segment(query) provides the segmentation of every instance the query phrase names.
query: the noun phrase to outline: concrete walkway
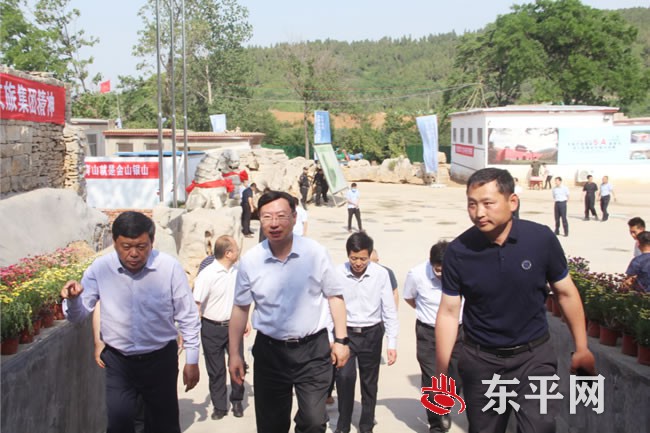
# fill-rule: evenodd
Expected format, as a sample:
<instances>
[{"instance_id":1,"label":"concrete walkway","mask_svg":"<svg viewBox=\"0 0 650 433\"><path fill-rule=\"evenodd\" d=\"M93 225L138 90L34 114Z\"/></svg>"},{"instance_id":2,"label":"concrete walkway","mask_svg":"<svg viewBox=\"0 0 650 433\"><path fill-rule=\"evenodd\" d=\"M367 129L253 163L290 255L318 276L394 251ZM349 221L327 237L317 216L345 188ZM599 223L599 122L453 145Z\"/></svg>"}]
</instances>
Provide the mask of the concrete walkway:
<instances>
[{"instance_id":1,"label":"concrete walkway","mask_svg":"<svg viewBox=\"0 0 650 433\"><path fill-rule=\"evenodd\" d=\"M358 183L361 194L361 211L364 228L374 239L381 263L394 269L401 288L409 268L427 260L430 247L439 239L452 239L471 225L465 207L465 188L460 186L434 188L422 186L369 183ZM572 195L568 205L570 236L559 238L568 256L583 256L590 261L592 270L611 273L624 272L632 256L633 242L628 233L626 221L633 216L640 216L650 223L650 200L649 185L617 185L617 202L610 204L610 220L606 222L594 221L582 221L583 213L582 193L580 188L570 188ZM425 410L420 403L420 373L415 354L415 312L401 300L399 307L400 329L397 363L391 367L381 366L375 433L411 431L428 433ZM194 390L185 393L179 379L179 395L182 431L190 433L211 433L218 431L245 433L255 432L254 398L251 389L253 371L247 377L244 418L234 418L231 413L220 421L211 421L212 406L210 402L205 368L201 357L201 381ZM330 206L324 207L309 206L308 235L328 247L335 265L346 260L345 250L347 215L346 206L334 207L330 201ZM553 205L550 191L525 190L522 195L521 218L553 226ZM451 433L465 432L467 427L465 415L454 415ZM334 431L337 414L336 404L328 407L329 420L328 431ZM352 432L356 432L360 408L360 398L357 386ZM244 252L252 246L257 239L244 239ZM245 340L246 349L253 345L252 335ZM252 366L252 359L247 349L247 360Z\"/></svg>"}]
</instances>

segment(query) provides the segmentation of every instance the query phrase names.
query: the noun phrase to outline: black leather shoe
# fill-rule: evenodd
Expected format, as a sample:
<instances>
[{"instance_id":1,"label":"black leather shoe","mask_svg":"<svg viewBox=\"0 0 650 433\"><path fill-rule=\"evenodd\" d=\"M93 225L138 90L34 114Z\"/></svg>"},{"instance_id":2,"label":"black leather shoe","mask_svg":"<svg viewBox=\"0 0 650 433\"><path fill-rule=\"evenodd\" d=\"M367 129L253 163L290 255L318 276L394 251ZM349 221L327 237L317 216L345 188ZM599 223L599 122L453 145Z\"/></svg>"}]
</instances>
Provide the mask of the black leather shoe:
<instances>
[{"instance_id":1,"label":"black leather shoe","mask_svg":"<svg viewBox=\"0 0 650 433\"><path fill-rule=\"evenodd\" d=\"M211 417L212 420L219 420L226 416L228 412L227 411L219 410L215 409L212 414Z\"/></svg>"},{"instance_id":2,"label":"black leather shoe","mask_svg":"<svg viewBox=\"0 0 650 433\"><path fill-rule=\"evenodd\" d=\"M233 416L238 418L243 417L243 407L241 402L233 402L232 407Z\"/></svg>"}]
</instances>

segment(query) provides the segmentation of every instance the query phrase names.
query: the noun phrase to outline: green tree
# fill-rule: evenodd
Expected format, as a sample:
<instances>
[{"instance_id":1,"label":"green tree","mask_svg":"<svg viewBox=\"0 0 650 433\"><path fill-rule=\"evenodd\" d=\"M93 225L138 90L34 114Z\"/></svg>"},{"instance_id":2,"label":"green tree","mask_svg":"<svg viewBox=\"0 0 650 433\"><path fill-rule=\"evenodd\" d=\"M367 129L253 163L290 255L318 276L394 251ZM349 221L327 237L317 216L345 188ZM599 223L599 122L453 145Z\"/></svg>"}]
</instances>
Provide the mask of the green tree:
<instances>
[{"instance_id":1,"label":"green tree","mask_svg":"<svg viewBox=\"0 0 650 433\"><path fill-rule=\"evenodd\" d=\"M52 57L45 32L27 20L23 14L21 7L22 0L0 0L0 63L19 70L28 71L49 71L56 72L65 70L65 65L59 59Z\"/></svg>"},{"instance_id":2,"label":"green tree","mask_svg":"<svg viewBox=\"0 0 650 433\"><path fill-rule=\"evenodd\" d=\"M42 28L51 51L49 55L66 65L64 69L57 71L62 74L63 80L73 85L73 89L77 92L81 91L88 92L87 81L89 77L88 65L93 63L93 57L82 58L79 53L81 48L94 46L99 40L93 36L87 37L84 30L74 30L74 25L80 14L78 9L70 9L68 0L39 0L36 5L34 15L38 24Z\"/></svg>"},{"instance_id":3,"label":"green tree","mask_svg":"<svg viewBox=\"0 0 650 433\"><path fill-rule=\"evenodd\" d=\"M226 113L231 124L241 118L246 110L249 96L248 84L251 64L242 45L251 37L251 26L247 23L248 11L235 0L185 0L186 31L188 120L190 128L200 130L209 129L209 114ZM170 113L171 100L169 93L171 76L172 50L175 61L177 97L177 109L181 107L180 100L181 64L181 5L179 1L161 1L160 27L161 31L161 62L164 68L165 85L163 95L163 113ZM143 29L139 31L140 40L133 50L133 54L144 59L140 66L142 70L152 73L155 69L156 41L155 0L148 0L139 13L143 21ZM170 13L175 17L174 22L175 43L174 49L170 50Z\"/></svg>"},{"instance_id":4,"label":"green tree","mask_svg":"<svg viewBox=\"0 0 650 433\"><path fill-rule=\"evenodd\" d=\"M309 115L315 109L327 110L331 107L328 101L332 99L330 90L337 87L341 68L337 59L329 50L314 50L307 44L284 44L283 51L285 78L292 91L302 102L304 143L305 147L305 158L309 159L309 146L310 128Z\"/></svg>"},{"instance_id":5,"label":"green tree","mask_svg":"<svg viewBox=\"0 0 650 433\"><path fill-rule=\"evenodd\" d=\"M514 103L526 99L533 101L553 101L568 104L616 104L625 107L644 98L648 90L648 71L643 68L640 56L631 50L637 35L637 29L624 21L618 13L595 9L584 5L578 0L537 0L533 3L513 6L513 12L500 17L483 32L463 37L456 63L468 77L479 81L485 85L487 99L490 104L501 105ZM521 93L529 88L530 97Z\"/></svg>"},{"instance_id":6,"label":"green tree","mask_svg":"<svg viewBox=\"0 0 650 433\"><path fill-rule=\"evenodd\" d=\"M72 85L74 93L87 92L88 66L93 61L92 57L86 59L80 57L79 50L84 47L91 47L97 43L99 39L85 36L84 30L73 31L73 27L80 13L77 9L70 9L68 0L39 0L36 4L34 15L35 23L29 22L22 13L27 4L20 0L0 0L0 42L2 63L19 70L51 72L58 78Z\"/></svg>"}]
</instances>

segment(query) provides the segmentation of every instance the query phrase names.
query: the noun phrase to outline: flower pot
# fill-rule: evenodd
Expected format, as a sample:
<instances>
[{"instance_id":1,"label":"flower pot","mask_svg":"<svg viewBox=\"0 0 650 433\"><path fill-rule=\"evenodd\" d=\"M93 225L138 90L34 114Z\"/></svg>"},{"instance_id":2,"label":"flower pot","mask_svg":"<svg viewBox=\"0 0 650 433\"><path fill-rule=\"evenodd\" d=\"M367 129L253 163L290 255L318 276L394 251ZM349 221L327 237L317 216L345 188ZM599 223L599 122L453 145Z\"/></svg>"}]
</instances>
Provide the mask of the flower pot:
<instances>
[{"instance_id":1,"label":"flower pot","mask_svg":"<svg viewBox=\"0 0 650 433\"><path fill-rule=\"evenodd\" d=\"M592 321L590 320L588 323L587 332L588 336L596 338L599 338L600 334L600 326L598 322Z\"/></svg>"},{"instance_id":2,"label":"flower pot","mask_svg":"<svg viewBox=\"0 0 650 433\"><path fill-rule=\"evenodd\" d=\"M552 312L553 316L557 317L561 317L562 315L562 311L559 302L556 301L558 300L553 299L552 306Z\"/></svg>"},{"instance_id":3,"label":"flower pot","mask_svg":"<svg viewBox=\"0 0 650 433\"><path fill-rule=\"evenodd\" d=\"M17 353L18 351L19 339L20 338L17 337L13 338L8 338L2 341L1 346L0 353L3 355L12 355Z\"/></svg>"},{"instance_id":4,"label":"flower pot","mask_svg":"<svg viewBox=\"0 0 650 433\"><path fill-rule=\"evenodd\" d=\"M633 335L628 334L623 332L622 339L622 348L621 350L623 354L630 356L637 356L638 350L637 343Z\"/></svg>"},{"instance_id":5,"label":"flower pot","mask_svg":"<svg viewBox=\"0 0 650 433\"><path fill-rule=\"evenodd\" d=\"M65 316L63 312L62 304L58 303L56 304L54 304L54 311L55 319L58 320L64 320L65 318Z\"/></svg>"},{"instance_id":6,"label":"flower pot","mask_svg":"<svg viewBox=\"0 0 650 433\"><path fill-rule=\"evenodd\" d=\"M637 361L639 364L646 365L650 365L650 347L638 344L638 348ZM3 350L4 348L4 342L3 344Z\"/></svg>"},{"instance_id":7,"label":"flower pot","mask_svg":"<svg viewBox=\"0 0 650 433\"><path fill-rule=\"evenodd\" d=\"M24 329L21 333L19 339L19 344L27 344L32 343L34 338L33 331L27 330L29 329Z\"/></svg>"},{"instance_id":8,"label":"flower pot","mask_svg":"<svg viewBox=\"0 0 650 433\"><path fill-rule=\"evenodd\" d=\"M32 320L33 334L36 335L34 336L39 335L41 326L42 326L42 322L40 318L39 318Z\"/></svg>"},{"instance_id":9,"label":"flower pot","mask_svg":"<svg viewBox=\"0 0 650 433\"><path fill-rule=\"evenodd\" d=\"M620 334L619 330L612 329L605 326L600 326L600 331L599 340L600 344L608 346L616 346L618 338Z\"/></svg>"},{"instance_id":10,"label":"flower pot","mask_svg":"<svg viewBox=\"0 0 650 433\"><path fill-rule=\"evenodd\" d=\"M54 324L54 315L51 311L47 310L49 311L43 311L41 312L41 316L42 324L43 328L48 328L53 326Z\"/></svg>"}]
</instances>

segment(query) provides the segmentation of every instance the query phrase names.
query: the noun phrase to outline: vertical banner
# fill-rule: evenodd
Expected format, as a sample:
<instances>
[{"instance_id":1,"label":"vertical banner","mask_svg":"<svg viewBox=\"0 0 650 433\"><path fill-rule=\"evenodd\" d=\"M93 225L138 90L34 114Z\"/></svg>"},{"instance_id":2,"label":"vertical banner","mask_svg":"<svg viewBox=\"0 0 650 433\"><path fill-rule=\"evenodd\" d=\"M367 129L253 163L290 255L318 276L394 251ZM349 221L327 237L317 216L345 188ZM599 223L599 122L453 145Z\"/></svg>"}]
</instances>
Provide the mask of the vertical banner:
<instances>
[{"instance_id":1,"label":"vertical banner","mask_svg":"<svg viewBox=\"0 0 650 433\"><path fill-rule=\"evenodd\" d=\"M226 115L224 114L218 114L216 115L210 115L210 120L212 127L213 132L221 133L226 131Z\"/></svg>"},{"instance_id":2,"label":"vertical banner","mask_svg":"<svg viewBox=\"0 0 650 433\"><path fill-rule=\"evenodd\" d=\"M347 181L346 181L339 163L331 144L322 144L320 145L314 145L314 151L317 156L332 194L338 193L348 187Z\"/></svg>"},{"instance_id":3,"label":"vertical banner","mask_svg":"<svg viewBox=\"0 0 650 433\"><path fill-rule=\"evenodd\" d=\"M425 166L425 171L428 173L432 173L437 174L438 168L438 138L437 115L431 115L429 116L417 117L416 122L422 139L423 147L423 159Z\"/></svg>"},{"instance_id":4,"label":"vertical banner","mask_svg":"<svg viewBox=\"0 0 650 433\"><path fill-rule=\"evenodd\" d=\"M331 143L331 136L329 115L328 111L315 111L314 116L314 144L322 144Z\"/></svg>"}]
</instances>

